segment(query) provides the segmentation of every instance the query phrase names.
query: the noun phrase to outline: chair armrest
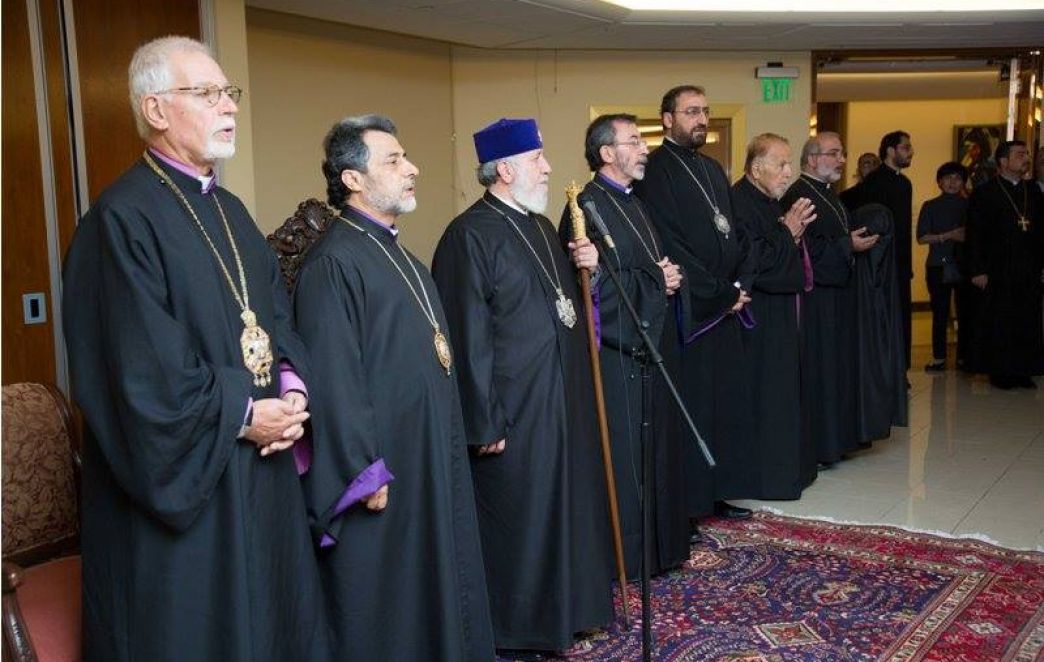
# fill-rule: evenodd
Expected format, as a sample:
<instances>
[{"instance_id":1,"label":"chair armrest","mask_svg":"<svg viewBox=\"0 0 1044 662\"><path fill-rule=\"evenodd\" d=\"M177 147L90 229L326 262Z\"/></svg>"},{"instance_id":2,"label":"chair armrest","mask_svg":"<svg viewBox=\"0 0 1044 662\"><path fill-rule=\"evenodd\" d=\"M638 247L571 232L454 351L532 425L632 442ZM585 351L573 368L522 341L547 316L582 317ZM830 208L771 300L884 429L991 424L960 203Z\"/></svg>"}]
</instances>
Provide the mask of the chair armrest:
<instances>
[{"instance_id":1,"label":"chair armrest","mask_svg":"<svg viewBox=\"0 0 1044 662\"><path fill-rule=\"evenodd\" d=\"M22 582L24 578L24 570L16 564L4 561L2 564L2 582L3 580L2 590L3 594L13 593Z\"/></svg>"},{"instance_id":2,"label":"chair armrest","mask_svg":"<svg viewBox=\"0 0 1044 662\"><path fill-rule=\"evenodd\" d=\"M22 583L24 574L22 568L13 563L3 562L2 622L4 659L16 662L37 662L37 656L20 610L16 590L18 585Z\"/></svg>"}]
</instances>

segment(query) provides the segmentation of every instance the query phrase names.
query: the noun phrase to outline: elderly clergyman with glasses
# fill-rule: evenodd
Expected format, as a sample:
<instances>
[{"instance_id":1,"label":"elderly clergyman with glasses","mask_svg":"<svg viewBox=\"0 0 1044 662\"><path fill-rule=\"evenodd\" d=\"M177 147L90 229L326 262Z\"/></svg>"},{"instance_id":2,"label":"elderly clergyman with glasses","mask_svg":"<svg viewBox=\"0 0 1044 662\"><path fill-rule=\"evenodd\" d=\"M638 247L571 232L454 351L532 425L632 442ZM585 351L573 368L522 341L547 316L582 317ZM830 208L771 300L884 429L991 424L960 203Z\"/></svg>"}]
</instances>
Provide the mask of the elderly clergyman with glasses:
<instances>
[{"instance_id":1,"label":"elderly clergyman with glasses","mask_svg":"<svg viewBox=\"0 0 1044 662\"><path fill-rule=\"evenodd\" d=\"M74 397L85 416L82 523L84 657L88 660L325 660L329 654L321 598L298 479L309 458L294 445L308 416L305 348L290 326L288 303L277 262L241 201L215 182L215 163L234 154L237 105L242 90L230 84L204 44L182 37L164 37L141 46L129 68L131 107L146 147L141 158L101 195L80 222L65 264L63 311Z\"/></svg>"},{"instance_id":2,"label":"elderly clergyman with glasses","mask_svg":"<svg viewBox=\"0 0 1044 662\"><path fill-rule=\"evenodd\" d=\"M736 231L730 200L730 186L725 171L717 162L699 151L707 142L710 113L704 88L683 84L664 93L660 110L665 142L650 154L644 180L636 183L635 190L650 212L651 219L663 241L663 251L684 270L689 293L677 302L680 340L682 344L680 388L698 427L718 462L716 469L709 469L694 442L684 441L687 505L694 535L696 518L713 514L730 518L750 517L750 511L724 501L753 496L753 468L749 462L751 434L744 328L754 323L747 308L751 275L740 274L745 255Z\"/></svg>"},{"instance_id":3,"label":"elderly clergyman with glasses","mask_svg":"<svg viewBox=\"0 0 1044 662\"><path fill-rule=\"evenodd\" d=\"M857 386L856 301L852 283L854 253L869 250L878 240L878 235L868 235L865 227L854 227L853 219L831 186L842 177L846 156L840 137L834 132L822 132L805 142L801 155L801 172L781 200L783 208L788 208L803 197L816 206L816 219L807 226L803 239L812 266L813 288L801 297L802 350L801 355L802 399L808 431L821 465L830 465L842 459L845 454L859 447L857 431Z\"/></svg>"}]
</instances>

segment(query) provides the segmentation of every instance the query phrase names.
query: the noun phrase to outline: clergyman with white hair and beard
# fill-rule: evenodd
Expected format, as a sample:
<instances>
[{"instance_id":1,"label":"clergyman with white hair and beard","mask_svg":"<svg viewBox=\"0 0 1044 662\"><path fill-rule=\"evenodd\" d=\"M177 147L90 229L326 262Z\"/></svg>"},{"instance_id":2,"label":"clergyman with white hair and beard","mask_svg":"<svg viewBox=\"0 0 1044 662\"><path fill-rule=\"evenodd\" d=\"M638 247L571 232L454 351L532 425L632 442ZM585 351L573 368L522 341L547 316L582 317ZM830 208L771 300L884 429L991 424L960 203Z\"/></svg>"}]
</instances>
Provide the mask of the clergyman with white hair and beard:
<instances>
[{"instance_id":1,"label":"clergyman with white hair and beard","mask_svg":"<svg viewBox=\"0 0 1044 662\"><path fill-rule=\"evenodd\" d=\"M124 661L328 660L320 591L293 451L308 416L306 352L290 324L290 309L277 260L239 199L216 183L215 164L234 155L237 105L242 90L229 82L205 45L185 37L166 37L139 47L129 68L130 103L146 149L140 159L103 192L80 221L64 266L63 312L74 397L85 416L81 518L84 660Z\"/></svg>"},{"instance_id":2,"label":"clergyman with white hair and beard","mask_svg":"<svg viewBox=\"0 0 1044 662\"><path fill-rule=\"evenodd\" d=\"M315 388L312 424L315 460L302 482L317 548L334 648L351 660L492 660L494 652L473 493L455 375L462 360L450 350L446 319L428 269L402 245L397 218L416 209L415 185L419 170L409 161L391 120L375 114L339 120L325 137L323 170L330 205L341 212L310 251L301 269L294 294L295 322L312 358Z\"/></svg>"},{"instance_id":3,"label":"clergyman with white hair and beard","mask_svg":"<svg viewBox=\"0 0 1044 662\"><path fill-rule=\"evenodd\" d=\"M878 240L877 235L867 235L865 227L851 228L851 216L830 185L842 177L845 153L838 133L822 132L806 141L801 153L801 173L781 199L782 208L788 209L803 197L815 205L816 219L808 225L802 238L812 266L813 288L801 296L802 348L802 404L807 426L819 463L829 465L841 460L845 454L859 447L857 428L857 391L856 300L853 289L854 253L869 250Z\"/></svg>"},{"instance_id":4,"label":"clergyman with white hair and beard","mask_svg":"<svg viewBox=\"0 0 1044 662\"><path fill-rule=\"evenodd\" d=\"M633 193L633 184L644 177L649 150L632 114L601 115L590 124L585 135L585 157L594 175L578 198L582 205L588 201L595 205L615 243L615 250L602 246L602 260L618 270L623 289L635 305L641 319L648 322L647 334L655 341L669 371L676 372L679 358L673 306L684 279L678 266L670 260L642 202ZM621 299L619 287L610 279L602 276L594 286L599 303L600 358L617 491L627 576L639 578L642 558L641 482L642 394L641 381L633 378L642 369L635 350L641 348L642 340ZM652 410L646 419L652 424L651 437L654 449L654 552L650 572L654 576L683 563L689 557L688 524L685 503L680 415L660 374L652 369ZM564 239L573 238L571 217L568 206L563 211L559 232ZM599 229L588 227L589 236L596 237Z\"/></svg>"},{"instance_id":5,"label":"clergyman with white hair and beard","mask_svg":"<svg viewBox=\"0 0 1044 662\"><path fill-rule=\"evenodd\" d=\"M434 254L433 273L445 307L455 353L468 443L473 446L472 467L496 644L499 649L565 650L573 648L575 633L605 625L611 620L610 581L612 566L607 503L583 314L574 267L544 213L548 203L549 166L534 119L498 121L473 135L479 162L478 178L486 194L450 223ZM572 260L578 267L596 268L599 254L586 238L569 243Z\"/></svg>"}]
</instances>

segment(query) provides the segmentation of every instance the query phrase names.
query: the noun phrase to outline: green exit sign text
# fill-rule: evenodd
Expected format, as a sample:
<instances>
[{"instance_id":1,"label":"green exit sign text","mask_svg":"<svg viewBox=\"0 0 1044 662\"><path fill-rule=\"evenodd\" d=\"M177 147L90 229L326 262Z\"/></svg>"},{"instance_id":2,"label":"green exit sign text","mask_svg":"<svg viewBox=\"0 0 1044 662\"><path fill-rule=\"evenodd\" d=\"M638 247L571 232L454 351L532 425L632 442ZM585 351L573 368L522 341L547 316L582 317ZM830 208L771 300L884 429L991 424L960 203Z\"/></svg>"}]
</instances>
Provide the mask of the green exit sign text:
<instances>
[{"instance_id":1,"label":"green exit sign text","mask_svg":"<svg viewBox=\"0 0 1044 662\"><path fill-rule=\"evenodd\" d=\"M784 103L790 101L791 80L787 78L761 78L763 98L763 103Z\"/></svg>"}]
</instances>

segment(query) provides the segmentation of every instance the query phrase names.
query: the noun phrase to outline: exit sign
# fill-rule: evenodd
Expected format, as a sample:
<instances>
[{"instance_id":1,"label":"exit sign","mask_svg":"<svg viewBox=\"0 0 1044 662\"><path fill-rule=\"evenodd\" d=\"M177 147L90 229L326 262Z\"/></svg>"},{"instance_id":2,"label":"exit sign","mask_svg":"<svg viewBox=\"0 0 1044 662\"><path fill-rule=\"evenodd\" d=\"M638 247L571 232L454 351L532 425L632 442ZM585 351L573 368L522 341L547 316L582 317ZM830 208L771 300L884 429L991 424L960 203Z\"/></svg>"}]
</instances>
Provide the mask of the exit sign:
<instances>
[{"instance_id":1,"label":"exit sign","mask_svg":"<svg viewBox=\"0 0 1044 662\"><path fill-rule=\"evenodd\" d=\"M787 78L761 78L762 88L763 103L784 103L790 101L791 80Z\"/></svg>"}]
</instances>

